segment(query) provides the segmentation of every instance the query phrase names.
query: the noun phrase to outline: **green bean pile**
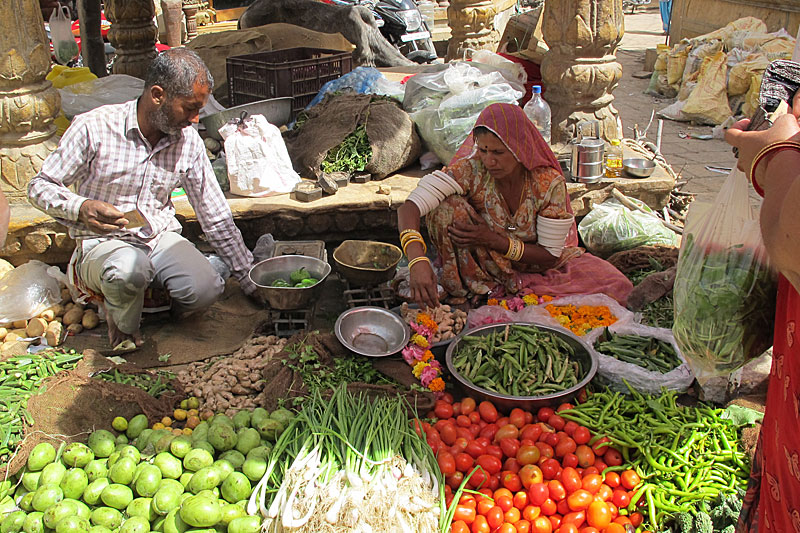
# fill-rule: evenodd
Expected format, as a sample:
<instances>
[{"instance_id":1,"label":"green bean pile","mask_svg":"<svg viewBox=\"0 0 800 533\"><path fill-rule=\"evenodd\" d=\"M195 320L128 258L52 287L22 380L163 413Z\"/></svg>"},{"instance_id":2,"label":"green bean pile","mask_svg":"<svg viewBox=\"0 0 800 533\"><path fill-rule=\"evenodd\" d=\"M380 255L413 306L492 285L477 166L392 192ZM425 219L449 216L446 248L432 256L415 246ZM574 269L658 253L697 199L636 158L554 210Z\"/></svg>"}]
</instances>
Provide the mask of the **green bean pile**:
<instances>
[{"instance_id":1,"label":"green bean pile","mask_svg":"<svg viewBox=\"0 0 800 533\"><path fill-rule=\"evenodd\" d=\"M592 395L586 402L558 413L564 418L586 426L598 436L608 436L611 445L619 448L627 462L638 471L643 481L631 501L631 510L641 498L645 498L650 529L660 531L671 516L680 512L693 512L701 501L714 501L718 496L733 494L746 487L749 473L749 458L739 448L738 427L730 420L721 418L722 410L700 403L693 407L681 406L676 404L677 392L668 391L659 396L641 395L629 386L633 398L609 391Z\"/></svg>"},{"instance_id":2,"label":"green bean pile","mask_svg":"<svg viewBox=\"0 0 800 533\"><path fill-rule=\"evenodd\" d=\"M633 335L616 335L612 333L607 333L608 339L597 344L596 349L603 354L613 357L621 361L637 365L648 370L664 374L680 366L682 362L669 342L665 342L656 338Z\"/></svg>"},{"instance_id":3,"label":"green bean pile","mask_svg":"<svg viewBox=\"0 0 800 533\"><path fill-rule=\"evenodd\" d=\"M574 348L556 334L533 327L517 325L507 325L504 330L498 329L487 335L468 335L463 337L453 358L453 364L456 371L468 381L487 390L513 396L537 396L562 391L577 384L583 376L581 365L574 359Z\"/></svg>"},{"instance_id":4,"label":"green bean pile","mask_svg":"<svg viewBox=\"0 0 800 533\"><path fill-rule=\"evenodd\" d=\"M34 422L27 409L27 402L30 397L43 391L42 381L62 371L74 368L83 355L71 349L68 353L53 351L44 351L34 354L25 354L11 357L0 363L0 464L6 462L21 442L25 425L31 426Z\"/></svg>"},{"instance_id":5,"label":"green bean pile","mask_svg":"<svg viewBox=\"0 0 800 533\"><path fill-rule=\"evenodd\" d=\"M104 372L95 376L106 381L138 387L146 392L151 396L157 397L166 392L174 392L174 388L171 381L176 376L167 372L161 372L156 375L149 373L126 374L114 368L113 372Z\"/></svg>"}]
</instances>

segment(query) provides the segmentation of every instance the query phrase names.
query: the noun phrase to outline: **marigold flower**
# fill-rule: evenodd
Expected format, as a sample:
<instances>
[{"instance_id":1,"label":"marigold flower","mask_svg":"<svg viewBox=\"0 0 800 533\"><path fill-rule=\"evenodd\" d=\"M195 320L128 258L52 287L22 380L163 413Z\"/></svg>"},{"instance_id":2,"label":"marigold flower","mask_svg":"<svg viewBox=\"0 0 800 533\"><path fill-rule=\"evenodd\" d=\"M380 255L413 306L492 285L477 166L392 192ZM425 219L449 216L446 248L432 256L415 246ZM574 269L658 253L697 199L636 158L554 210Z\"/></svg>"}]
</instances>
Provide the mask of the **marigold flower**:
<instances>
[{"instance_id":1,"label":"marigold flower","mask_svg":"<svg viewBox=\"0 0 800 533\"><path fill-rule=\"evenodd\" d=\"M429 330L434 333L438 330L438 325L432 317L426 313L422 312L418 312L416 319L416 322Z\"/></svg>"},{"instance_id":2,"label":"marigold flower","mask_svg":"<svg viewBox=\"0 0 800 533\"><path fill-rule=\"evenodd\" d=\"M445 386L445 384L442 378L436 378L430 383L429 388L431 391L436 392L440 392L444 390Z\"/></svg>"},{"instance_id":3,"label":"marigold flower","mask_svg":"<svg viewBox=\"0 0 800 533\"><path fill-rule=\"evenodd\" d=\"M429 366L426 362L422 361L418 361L413 367L413 368L412 372L415 377L419 379L425 369Z\"/></svg>"},{"instance_id":4,"label":"marigold flower","mask_svg":"<svg viewBox=\"0 0 800 533\"><path fill-rule=\"evenodd\" d=\"M430 350L426 350L423 354L421 360L425 362L432 360L434 356Z\"/></svg>"},{"instance_id":5,"label":"marigold flower","mask_svg":"<svg viewBox=\"0 0 800 533\"><path fill-rule=\"evenodd\" d=\"M486 305L495 306L499 305L499 303L497 299L495 298L489 298Z\"/></svg>"},{"instance_id":6,"label":"marigold flower","mask_svg":"<svg viewBox=\"0 0 800 533\"><path fill-rule=\"evenodd\" d=\"M554 299L553 297L548 295L545 295L541 297L541 300L544 302L549 302L553 300Z\"/></svg>"},{"instance_id":7,"label":"marigold flower","mask_svg":"<svg viewBox=\"0 0 800 533\"><path fill-rule=\"evenodd\" d=\"M427 339L421 335L419 334L414 334L411 338L411 342L423 348L427 348L429 347L429 343Z\"/></svg>"},{"instance_id":8,"label":"marigold flower","mask_svg":"<svg viewBox=\"0 0 800 533\"><path fill-rule=\"evenodd\" d=\"M530 294L523 296L522 301L523 299L523 303L527 306L536 305L538 304L538 297L534 294Z\"/></svg>"},{"instance_id":9,"label":"marigold flower","mask_svg":"<svg viewBox=\"0 0 800 533\"><path fill-rule=\"evenodd\" d=\"M508 310L509 308L508 304L506 300L502 300L500 303L500 306L505 309Z\"/></svg>"}]
</instances>

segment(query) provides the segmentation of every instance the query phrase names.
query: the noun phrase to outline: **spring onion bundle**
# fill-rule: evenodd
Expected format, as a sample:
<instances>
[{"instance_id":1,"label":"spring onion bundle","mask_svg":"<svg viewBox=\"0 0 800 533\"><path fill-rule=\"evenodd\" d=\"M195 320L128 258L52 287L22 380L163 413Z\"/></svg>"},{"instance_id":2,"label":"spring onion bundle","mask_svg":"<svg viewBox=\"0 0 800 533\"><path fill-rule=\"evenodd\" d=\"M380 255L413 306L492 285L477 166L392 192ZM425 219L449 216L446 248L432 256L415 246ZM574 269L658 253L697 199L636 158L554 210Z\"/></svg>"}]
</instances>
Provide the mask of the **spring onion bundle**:
<instances>
[{"instance_id":1,"label":"spring onion bundle","mask_svg":"<svg viewBox=\"0 0 800 533\"><path fill-rule=\"evenodd\" d=\"M413 431L406 415L406 405L401 398L379 398L371 401L364 395L352 395L341 385L328 401L318 393L313 395L276 443L265 474L254 490L248 504L248 515L260 512L264 519L263 532L345 532L398 531L435 532L439 530L443 503L439 493L443 486L435 457L426 442Z\"/></svg>"}]
</instances>

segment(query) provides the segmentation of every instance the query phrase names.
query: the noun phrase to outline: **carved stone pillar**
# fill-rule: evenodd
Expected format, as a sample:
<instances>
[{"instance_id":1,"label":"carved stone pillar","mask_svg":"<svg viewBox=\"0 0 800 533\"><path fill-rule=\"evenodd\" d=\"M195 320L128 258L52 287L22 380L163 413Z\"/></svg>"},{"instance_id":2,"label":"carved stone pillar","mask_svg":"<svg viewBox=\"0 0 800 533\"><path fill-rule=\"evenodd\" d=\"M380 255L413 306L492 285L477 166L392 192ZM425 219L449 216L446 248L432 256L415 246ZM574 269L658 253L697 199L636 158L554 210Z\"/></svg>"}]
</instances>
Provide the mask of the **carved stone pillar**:
<instances>
[{"instance_id":1,"label":"carved stone pillar","mask_svg":"<svg viewBox=\"0 0 800 533\"><path fill-rule=\"evenodd\" d=\"M153 21L155 13L153 0L108 0L105 5L105 15L112 24L108 36L111 43L115 48L117 56L112 69L114 74L125 74L144 79L149 64L156 55L155 45L157 36L157 28Z\"/></svg>"},{"instance_id":2,"label":"carved stone pillar","mask_svg":"<svg viewBox=\"0 0 800 533\"><path fill-rule=\"evenodd\" d=\"M45 32L38 0L10 0L10 5L0 19L0 178L0 186L10 202L27 202L26 190L28 182L40 169L44 160L56 146L54 119L60 110L60 95L45 78L51 66L49 42Z\"/></svg>"},{"instance_id":3,"label":"carved stone pillar","mask_svg":"<svg viewBox=\"0 0 800 533\"><path fill-rule=\"evenodd\" d=\"M187 42L190 41L197 36L197 22L196 18L199 8L199 4L194 0L183 0L183 11L185 16L187 35Z\"/></svg>"},{"instance_id":4,"label":"carved stone pillar","mask_svg":"<svg viewBox=\"0 0 800 533\"><path fill-rule=\"evenodd\" d=\"M496 51L501 36L494 26L494 19L497 14L513 7L515 1L501 0L450 0L450 4L447 8L448 24L451 29L451 38L448 45L447 60L462 59L467 49Z\"/></svg>"},{"instance_id":5,"label":"carved stone pillar","mask_svg":"<svg viewBox=\"0 0 800 533\"><path fill-rule=\"evenodd\" d=\"M567 143L574 137L576 124L583 120L597 120L599 124L599 135L605 139L619 138L622 134L618 113L612 104L614 98L612 93L622 75L622 67L616 60L616 48L624 32L624 21L622 9L622 0L559 0L546 2L543 15L543 36L550 50L545 55L541 69L542 77L546 87L546 99L552 110L552 146L558 152L565 152Z\"/></svg>"}]
</instances>

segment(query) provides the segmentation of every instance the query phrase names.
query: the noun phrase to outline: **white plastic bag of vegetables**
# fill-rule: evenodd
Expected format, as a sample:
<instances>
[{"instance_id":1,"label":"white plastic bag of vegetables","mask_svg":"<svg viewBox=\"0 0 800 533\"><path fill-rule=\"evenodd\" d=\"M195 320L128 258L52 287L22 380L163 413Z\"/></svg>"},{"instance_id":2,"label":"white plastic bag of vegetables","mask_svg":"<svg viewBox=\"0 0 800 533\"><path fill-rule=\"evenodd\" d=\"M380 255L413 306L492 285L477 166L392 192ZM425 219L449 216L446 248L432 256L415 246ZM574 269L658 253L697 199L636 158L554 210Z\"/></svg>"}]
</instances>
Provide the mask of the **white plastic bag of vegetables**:
<instances>
[{"instance_id":1,"label":"white plastic bag of vegetables","mask_svg":"<svg viewBox=\"0 0 800 533\"><path fill-rule=\"evenodd\" d=\"M691 204L678 261L674 291L675 317L673 331L678 345L704 390L718 378L727 376L771 347L775 308L776 278L769 266L760 233L758 210L751 207L747 181L744 174L734 168L711 205ZM711 394L720 398L720 392Z\"/></svg>"},{"instance_id":2,"label":"white plastic bag of vegetables","mask_svg":"<svg viewBox=\"0 0 800 533\"><path fill-rule=\"evenodd\" d=\"M652 216L641 212L632 210L621 204L618 200L611 198L600 204L594 205L592 209L583 219L578 226L578 230L587 248L591 252L597 255L607 256L617 252L647 245L677 246L677 235ZM629 198L633 202L652 213L648 206L639 200Z\"/></svg>"},{"instance_id":3,"label":"white plastic bag of vegetables","mask_svg":"<svg viewBox=\"0 0 800 533\"><path fill-rule=\"evenodd\" d=\"M52 11L49 21L49 28L53 51L56 60L59 64L66 65L80 53L78 45L72 33L70 9L66 6L61 5Z\"/></svg>"},{"instance_id":4,"label":"white plastic bag of vegetables","mask_svg":"<svg viewBox=\"0 0 800 533\"><path fill-rule=\"evenodd\" d=\"M683 392L687 390L695 379L679 348L670 329L652 327L635 323L626 322L609 326L604 336L596 340L594 346L599 361L598 375L605 380L609 387L620 392L629 392L623 378L630 386L643 393L657 395L661 393L662 388ZM635 341L626 347L624 337L639 337L643 339L654 339L670 345L677 360L669 364L673 357L672 353L664 354L667 368L675 364L679 365L666 372L651 370L642 366L642 359L655 355L642 350ZM662 351L656 343L651 343L650 350ZM618 339L622 337L621 341L611 341L611 334Z\"/></svg>"}]
</instances>

